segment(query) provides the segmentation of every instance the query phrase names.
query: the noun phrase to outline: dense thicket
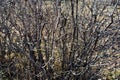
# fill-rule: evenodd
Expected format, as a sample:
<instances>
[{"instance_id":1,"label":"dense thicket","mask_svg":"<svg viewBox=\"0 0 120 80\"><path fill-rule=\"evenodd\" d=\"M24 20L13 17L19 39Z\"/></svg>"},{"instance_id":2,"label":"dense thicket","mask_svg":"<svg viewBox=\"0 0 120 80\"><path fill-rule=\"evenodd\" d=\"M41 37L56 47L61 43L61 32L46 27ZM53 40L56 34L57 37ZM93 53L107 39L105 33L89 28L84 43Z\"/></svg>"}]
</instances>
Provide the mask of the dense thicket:
<instances>
[{"instance_id":1,"label":"dense thicket","mask_svg":"<svg viewBox=\"0 0 120 80\"><path fill-rule=\"evenodd\" d=\"M0 0L0 78L4 80L62 80L96 80L100 78L112 79L112 78L116 79L120 77L120 71L118 71L120 60L119 58L120 54L120 17L119 0L118 0L112 4L113 2L108 4L102 1L94 0L74 0L66 1L56 0L52 1L42 0Z\"/></svg>"}]
</instances>

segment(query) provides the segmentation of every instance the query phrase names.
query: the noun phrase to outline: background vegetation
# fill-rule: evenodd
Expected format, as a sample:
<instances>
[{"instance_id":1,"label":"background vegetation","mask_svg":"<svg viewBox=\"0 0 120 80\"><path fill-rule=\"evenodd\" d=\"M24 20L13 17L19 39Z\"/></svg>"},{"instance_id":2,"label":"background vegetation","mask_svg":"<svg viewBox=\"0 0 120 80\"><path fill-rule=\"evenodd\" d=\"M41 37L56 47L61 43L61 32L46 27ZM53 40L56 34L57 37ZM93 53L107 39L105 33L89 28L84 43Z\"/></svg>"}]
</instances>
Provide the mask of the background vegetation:
<instances>
[{"instance_id":1,"label":"background vegetation","mask_svg":"<svg viewBox=\"0 0 120 80\"><path fill-rule=\"evenodd\" d=\"M120 6L119 8L120 3L119 0L79 0L70 0L66 1L56 0L49 1L45 0L0 0L0 79L3 80L95 80L99 79L106 80L119 80L120 78L120 38Z\"/></svg>"}]
</instances>

